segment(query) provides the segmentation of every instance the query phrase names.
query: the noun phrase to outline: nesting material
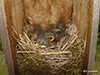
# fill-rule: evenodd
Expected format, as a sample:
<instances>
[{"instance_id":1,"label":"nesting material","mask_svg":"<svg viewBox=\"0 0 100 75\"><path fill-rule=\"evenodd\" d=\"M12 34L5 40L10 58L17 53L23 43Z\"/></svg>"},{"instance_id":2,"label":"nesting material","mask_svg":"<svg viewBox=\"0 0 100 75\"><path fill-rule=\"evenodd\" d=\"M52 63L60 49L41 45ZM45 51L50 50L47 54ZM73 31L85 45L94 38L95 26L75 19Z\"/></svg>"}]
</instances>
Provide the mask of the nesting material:
<instances>
[{"instance_id":1,"label":"nesting material","mask_svg":"<svg viewBox=\"0 0 100 75\"><path fill-rule=\"evenodd\" d=\"M43 45L36 42L36 40L29 38L31 37L27 35L28 31L30 31L30 29L34 30L34 28L27 25L26 26L24 29L23 34L19 34L19 39L15 38L15 36L13 35L15 39L16 39L18 44L17 47L17 53L16 55L20 73L21 74L25 73L25 75L33 74L38 75L40 73L44 73L41 75L47 75L49 73L51 75L55 74L59 75L63 74L62 73L67 75L72 73L73 74L81 74L82 70L84 54L84 46L85 46L84 42L79 35L76 28L74 28L70 29L70 26L74 26L74 27L76 26L72 23L68 23L70 24L65 24L69 27L65 30L69 33L69 32L72 34L67 34L67 35L62 37L59 41L56 42L56 44L53 44L49 46ZM13 29L15 32L14 28ZM59 38L58 36L57 38ZM29 27L29 30L28 29ZM17 32L16 33L17 35Z\"/></svg>"}]
</instances>

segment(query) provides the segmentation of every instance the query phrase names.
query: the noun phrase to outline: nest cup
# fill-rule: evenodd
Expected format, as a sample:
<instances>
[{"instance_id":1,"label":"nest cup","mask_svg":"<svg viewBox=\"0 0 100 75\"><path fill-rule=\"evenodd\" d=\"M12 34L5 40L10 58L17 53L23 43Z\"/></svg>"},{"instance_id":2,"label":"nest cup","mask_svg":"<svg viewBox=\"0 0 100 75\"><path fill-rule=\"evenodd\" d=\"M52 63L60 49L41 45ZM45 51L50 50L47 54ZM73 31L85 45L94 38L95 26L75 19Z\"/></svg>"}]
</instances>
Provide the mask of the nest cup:
<instances>
[{"instance_id":1,"label":"nest cup","mask_svg":"<svg viewBox=\"0 0 100 75\"><path fill-rule=\"evenodd\" d=\"M82 64L79 67L77 67L76 70L77 68L79 72L76 71L78 75L80 72L81 74L82 66L83 61L82 61L84 57L83 58L84 54L84 43L80 36L79 35L76 27L74 23L70 23L68 24L64 24L68 27L64 30L67 32L67 35L60 37L62 38L58 41L57 41L55 45L48 46L44 45L41 45L34 40L34 37L30 37L28 32L31 32L31 34L35 34L33 32L35 27L28 25L27 24L24 28L23 34L19 34L19 39L17 39L17 44L18 42L17 49L17 62L19 66L19 70L22 75L24 71L24 70L28 70L24 73L29 74L33 74L31 73L37 74L42 72L40 71L47 71L42 73L45 74L58 74L58 75L62 72L67 75L67 73L69 74L72 70L71 71L68 69L74 69L76 68L72 68L67 68L67 67L72 64L69 63L74 62L72 65L78 64L77 65L79 64L77 63ZM61 68L63 68L66 70L63 72L63 71ZM40 68L40 70L36 70L38 69ZM15 36L14 37L16 40ZM30 65L32 66L27 66ZM73 29L72 27L73 25ZM58 36L57 38L59 38ZM25 65L22 65L23 64ZM80 67L81 67L81 68L79 68ZM45 70L42 70L43 69ZM35 71L32 71L33 70ZM61 72L60 71L61 69Z\"/></svg>"}]
</instances>

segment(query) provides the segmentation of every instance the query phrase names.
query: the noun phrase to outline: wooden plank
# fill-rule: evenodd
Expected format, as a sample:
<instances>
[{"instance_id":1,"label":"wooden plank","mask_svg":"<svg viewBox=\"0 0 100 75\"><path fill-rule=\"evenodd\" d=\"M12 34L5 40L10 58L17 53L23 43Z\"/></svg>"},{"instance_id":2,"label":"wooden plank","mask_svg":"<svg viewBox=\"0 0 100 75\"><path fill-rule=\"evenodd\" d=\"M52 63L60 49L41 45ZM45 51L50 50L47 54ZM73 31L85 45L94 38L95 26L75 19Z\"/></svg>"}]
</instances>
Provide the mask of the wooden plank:
<instances>
[{"instance_id":1,"label":"wooden plank","mask_svg":"<svg viewBox=\"0 0 100 75\"><path fill-rule=\"evenodd\" d=\"M84 62L83 71L87 71L88 69L89 55L90 49L91 35L92 22L93 14L93 0L89 0L87 8L88 10L88 18L87 16L88 20L87 24L88 23L87 33L86 46L85 51L85 55ZM84 72L83 75L87 75L87 72Z\"/></svg>"},{"instance_id":2,"label":"wooden plank","mask_svg":"<svg viewBox=\"0 0 100 75\"><path fill-rule=\"evenodd\" d=\"M11 51L9 38L7 28L6 18L5 15L4 4L3 0L0 0L0 31L1 29L0 33L1 31L1 36L3 47L4 52L7 66L8 72L9 75L15 75L13 61Z\"/></svg>"},{"instance_id":3,"label":"wooden plank","mask_svg":"<svg viewBox=\"0 0 100 75\"><path fill-rule=\"evenodd\" d=\"M99 18L99 0L94 0L94 2L93 7L94 5L93 10L94 8L93 13L93 18L92 25L92 29L91 33L92 31L91 36L91 40L90 47L89 58L88 67L88 71L93 71L93 68L95 56L96 47L97 39L98 28ZM92 73L88 72L87 75L92 75Z\"/></svg>"},{"instance_id":4,"label":"wooden plank","mask_svg":"<svg viewBox=\"0 0 100 75\"><path fill-rule=\"evenodd\" d=\"M22 0L17 0L17 1L16 0L4 0L4 4L5 4L6 19L7 19L7 23L10 23L8 24L9 26L8 26L8 29L10 29L12 25L16 30L18 33L22 33L23 24L25 24L23 23L23 3ZM10 25L9 24L10 24Z\"/></svg>"},{"instance_id":5,"label":"wooden plank","mask_svg":"<svg viewBox=\"0 0 100 75\"><path fill-rule=\"evenodd\" d=\"M16 3L16 0L5 0L4 4L5 3L7 3L5 2L9 3L9 6L7 7L5 7L6 16L7 22L8 35L9 35L10 44L12 55L14 66L14 70L16 75L19 75L17 62L16 57L16 51L15 53L16 48L16 44L17 44L15 39L13 37L11 32L13 31L11 27L12 26L13 26L19 34L20 32L21 34L24 23L23 20L23 7L22 2L21 2L19 1L21 1L23 0L18 1L20 2L19 3Z\"/></svg>"},{"instance_id":6,"label":"wooden plank","mask_svg":"<svg viewBox=\"0 0 100 75\"><path fill-rule=\"evenodd\" d=\"M99 7L97 3L99 3L98 0L89 0L89 6L88 4L89 8L88 11L89 9L88 16L88 30L87 35L88 33L87 37L86 50L85 55L84 68L85 71L89 71L83 74L84 75L90 75L92 74L88 72L93 70L94 60L96 47L97 35L98 25L98 21L99 17L98 19L99 15L99 11L98 13L99 10L97 10Z\"/></svg>"},{"instance_id":7,"label":"wooden plank","mask_svg":"<svg viewBox=\"0 0 100 75\"><path fill-rule=\"evenodd\" d=\"M2 31L3 29L7 31L7 32L6 36L7 34L9 38L7 38L9 41L10 46L11 54L12 57L11 57L13 61L14 71L16 75L19 75L19 72L16 58L16 51L15 53L16 47L16 41L13 37L11 32L13 31L11 27L12 26L15 28L18 33L22 33L22 29L24 24L23 17L23 5L22 0L16 0L18 1L14 0L4 0L4 5L3 9L5 9L6 20L7 24L6 29L3 28ZM11 74L9 75L13 75L15 74ZM4 47L6 46L5 44ZM6 54L5 55L6 57ZM8 63L8 60L7 61Z\"/></svg>"}]
</instances>

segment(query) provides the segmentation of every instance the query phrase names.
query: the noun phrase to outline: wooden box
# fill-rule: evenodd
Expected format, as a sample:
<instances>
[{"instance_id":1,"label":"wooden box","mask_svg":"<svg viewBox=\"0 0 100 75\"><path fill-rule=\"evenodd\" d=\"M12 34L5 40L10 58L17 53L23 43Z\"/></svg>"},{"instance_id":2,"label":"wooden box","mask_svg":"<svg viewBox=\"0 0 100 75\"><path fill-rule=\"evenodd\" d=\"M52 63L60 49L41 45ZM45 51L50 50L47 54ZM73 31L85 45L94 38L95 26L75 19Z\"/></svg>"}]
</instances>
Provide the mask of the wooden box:
<instances>
[{"instance_id":1,"label":"wooden box","mask_svg":"<svg viewBox=\"0 0 100 75\"><path fill-rule=\"evenodd\" d=\"M24 16L23 12L24 14L23 4L23 0L0 0L0 32L2 40L3 48L5 56L7 66L9 75L19 75L17 63L16 58L16 41L12 36L11 32L12 30L11 26L13 26L16 30L18 33L22 33L23 29L22 31L24 24L24 17L22 16ZM75 11L74 14L77 14L73 16L75 22L81 34L82 31L80 30L84 29L84 24L86 27L86 40L85 57L84 66L84 70L91 71L93 70L94 59L95 55L96 45L97 36L99 16L99 0L73 0L73 7L74 8L73 11ZM93 73L88 72L86 73L83 74L85 75L90 75ZM80 20L78 17L78 12L80 12ZM76 5L74 5L75 4L76 2ZM87 10L84 10L85 9Z\"/></svg>"}]
</instances>

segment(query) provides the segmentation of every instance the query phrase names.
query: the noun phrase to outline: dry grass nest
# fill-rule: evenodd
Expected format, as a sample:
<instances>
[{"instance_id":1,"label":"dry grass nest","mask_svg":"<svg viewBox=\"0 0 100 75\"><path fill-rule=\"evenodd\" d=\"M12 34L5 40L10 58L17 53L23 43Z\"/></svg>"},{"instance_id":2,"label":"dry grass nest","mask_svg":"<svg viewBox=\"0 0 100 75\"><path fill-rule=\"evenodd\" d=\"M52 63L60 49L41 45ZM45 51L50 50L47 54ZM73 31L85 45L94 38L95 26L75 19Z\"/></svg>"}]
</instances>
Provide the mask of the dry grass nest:
<instances>
[{"instance_id":1,"label":"dry grass nest","mask_svg":"<svg viewBox=\"0 0 100 75\"><path fill-rule=\"evenodd\" d=\"M36 43L35 42L35 41L29 39L29 38L25 32L24 32L21 34L17 34L16 30L12 27L14 32L18 35L19 35L19 38L17 39L14 34L13 37L17 40L16 53L17 61L19 69L20 74L23 75L52 75L80 75L82 72L83 63L84 55L84 44L85 46L84 42L77 32L73 35L69 37L67 35L62 38L61 39L59 42L58 41L56 46L45 47L47 46L41 45L41 46Z\"/></svg>"}]
</instances>

